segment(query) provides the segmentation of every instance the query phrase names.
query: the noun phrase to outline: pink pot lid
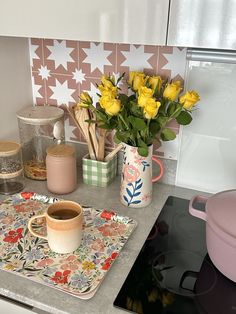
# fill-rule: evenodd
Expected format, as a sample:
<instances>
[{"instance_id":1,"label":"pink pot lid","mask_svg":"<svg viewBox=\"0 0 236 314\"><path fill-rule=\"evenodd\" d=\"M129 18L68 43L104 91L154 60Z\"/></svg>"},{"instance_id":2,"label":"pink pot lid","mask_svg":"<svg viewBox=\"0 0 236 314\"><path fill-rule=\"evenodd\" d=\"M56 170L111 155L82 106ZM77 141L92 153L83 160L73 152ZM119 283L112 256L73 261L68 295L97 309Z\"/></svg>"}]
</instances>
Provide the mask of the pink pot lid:
<instances>
[{"instance_id":1,"label":"pink pot lid","mask_svg":"<svg viewBox=\"0 0 236 314\"><path fill-rule=\"evenodd\" d=\"M235 238L236 238L236 190L231 190L227 191L224 191L216 194L208 199L206 205L206 210L208 219L207 220L212 223L216 225L225 233Z\"/></svg>"}]
</instances>

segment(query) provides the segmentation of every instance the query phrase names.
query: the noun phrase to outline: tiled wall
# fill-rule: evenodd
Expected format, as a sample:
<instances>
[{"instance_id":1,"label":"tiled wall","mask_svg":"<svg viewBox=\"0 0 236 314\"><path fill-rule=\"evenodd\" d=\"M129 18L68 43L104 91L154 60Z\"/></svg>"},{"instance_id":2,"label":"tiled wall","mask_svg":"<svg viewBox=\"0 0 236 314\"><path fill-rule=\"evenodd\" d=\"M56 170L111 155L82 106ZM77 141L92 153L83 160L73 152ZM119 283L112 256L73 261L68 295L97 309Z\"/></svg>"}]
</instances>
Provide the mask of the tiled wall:
<instances>
[{"instance_id":1,"label":"tiled wall","mask_svg":"<svg viewBox=\"0 0 236 314\"><path fill-rule=\"evenodd\" d=\"M91 96L96 100L96 83L100 83L100 78L102 74L113 74L117 77L124 72L128 75L129 71L143 71L147 74L152 75L156 74L160 75L164 78L184 80L185 67L186 63L186 49L174 47L124 44L101 43L91 42L52 40L48 39L30 39L30 47L32 71L32 79L34 99L35 104L41 105L46 104L60 106L64 105L71 106L78 102L81 91L89 91ZM172 123L171 128L176 132L177 136L176 140L164 143L157 154L167 158L176 160L179 142L178 129L178 125ZM66 135L68 140L78 141L83 142L84 140L76 127L71 120L67 116L66 121ZM108 147L113 145L111 136L107 143ZM124 83L122 87L123 92L127 91L127 87Z\"/></svg>"}]
</instances>

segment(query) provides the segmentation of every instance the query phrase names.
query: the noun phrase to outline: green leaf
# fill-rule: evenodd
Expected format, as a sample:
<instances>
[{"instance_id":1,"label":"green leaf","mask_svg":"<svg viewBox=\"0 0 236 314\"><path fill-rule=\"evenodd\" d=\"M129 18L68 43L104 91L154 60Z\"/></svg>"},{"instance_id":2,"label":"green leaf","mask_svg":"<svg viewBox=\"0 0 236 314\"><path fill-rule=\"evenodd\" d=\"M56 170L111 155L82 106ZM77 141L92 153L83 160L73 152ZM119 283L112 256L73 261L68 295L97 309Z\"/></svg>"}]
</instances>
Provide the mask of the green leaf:
<instances>
[{"instance_id":1,"label":"green leaf","mask_svg":"<svg viewBox=\"0 0 236 314\"><path fill-rule=\"evenodd\" d=\"M138 145L139 147L148 148L146 143L140 138L138 138Z\"/></svg>"},{"instance_id":2,"label":"green leaf","mask_svg":"<svg viewBox=\"0 0 236 314\"><path fill-rule=\"evenodd\" d=\"M116 133L113 138L114 142L117 144L122 143L120 142L122 141L117 138Z\"/></svg>"},{"instance_id":3,"label":"green leaf","mask_svg":"<svg viewBox=\"0 0 236 314\"><path fill-rule=\"evenodd\" d=\"M106 114L100 111L95 111L95 114L98 119L98 120L102 120L102 121L106 122L107 118Z\"/></svg>"},{"instance_id":4,"label":"green leaf","mask_svg":"<svg viewBox=\"0 0 236 314\"><path fill-rule=\"evenodd\" d=\"M192 118L189 112L185 111L183 111L177 116L179 117L176 117L177 122L182 125L187 125L191 123L192 119Z\"/></svg>"},{"instance_id":5,"label":"green leaf","mask_svg":"<svg viewBox=\"0 0 236 314\"><path fill-rule=\"evenodd\" d=\"M19 242L18 245L19 246L17 246L20 252L23 253L23 248Z\"/></svg>"},{"instance_id":6,"label":"green leaf","mask_svg":"<svg viewBox=\"0 0 236 314\"><path fill-rule=\"evenodd\" d=\"M124 105L128 103L128 96L124 94L120 94L118 96L120 101L121 101L123 105L124 103Z\"/></svg>"},{"instance_id":7,"label":"green leaf","mask_svg":"<svg viewBox=\"0 0 236 314\"><path fill-rule=\"evenodd\" d=\"M171 102L168 107L167 110L168 117L169 115L170 117L173 113L174 115L174 113L177 108L176 103L175 102Z\"/></svg>"},{"instance_id":8,"label":"green leaf","mask_svg":"<svg viewBox=\"0 0 236 314\"><path fill-rule=\"evenodd\" d=\"M139 130L143 130L147 127L146 124L143 119L137 117L131 116L129 116L129 120L132 125L134 129Z\"/></svg>"},{"instance_id":9,"label":"green leaf","mask_svg":"<svg viewBox=\"0 0 236 314\"><path fill-rule=\"evenodd\" d=\"M138 152L140 156L147 157L148 155L148 148L146 147L138 147Z\"/></svg>"},{"instance_id":10,"label":"green leaf","mask_svg":"<svg viewBox=\"0 0 236 314\"><path fill-rule=\"evenodd\" d=\"M170 129L167 128L163 129L161 134L161 138L163 141L167 141L174 140L176 138L176 134Z\"/></svg>"},{"instance_id":11,"label":"green leaf","mask_svg":"<svg viewBox=\"0 0 236 314\"><path fill-rule=\"evenodd\" d=\"M168 121L168 117L160 115L160 117L159 115L157 119L156 119L160 126L161 127L165 126L165 125Z\"/></svg>"},{"instance_id":12,"label":"green leaf","mask_svg":"<svg viewBox=\"0 0 236 314\"><path fill-rule=\"evenodd\" d=\"M131 132L121 131L117 131L116 134L116 139L117 139L121 142L122 142L126 143L129 139L131 134L129 133Z\"/></svg>"},{"instance_id":13,"label":"green leaf","mask_svg":"<svg viewBox=\"0 0 236 314\"><path fill-rule=\"evenodd\" d=\"M150 124L149 129L151 133L153 136L154 137L160 130L160 126L158 122L156 121L151 121Z\"/></svg>"},{"instance_id":14,"label":"green leaf","mask_svg":"<svg viewBox=\"0 0 236 314\"><path fill-rule=\"evenodd\" d=\"M130 101L129 106L130 104L129 108L130 110L130 114L135 116L138 117L143 118L143 114L141 108L138 106L137 101Z\"/></svg>"}]
</instances>

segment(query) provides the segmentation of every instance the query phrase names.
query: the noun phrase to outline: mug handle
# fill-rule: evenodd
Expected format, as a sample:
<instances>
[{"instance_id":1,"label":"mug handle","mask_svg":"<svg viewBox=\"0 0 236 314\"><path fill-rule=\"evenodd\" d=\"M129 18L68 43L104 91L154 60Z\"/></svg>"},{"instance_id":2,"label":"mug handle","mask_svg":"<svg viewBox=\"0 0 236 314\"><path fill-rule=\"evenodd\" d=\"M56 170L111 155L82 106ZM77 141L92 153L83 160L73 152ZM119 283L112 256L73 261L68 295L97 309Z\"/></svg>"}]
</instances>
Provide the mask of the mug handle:
<instances>
[{"instance_id":1,"label":"mug handle","mask_svg":"<svg viewBox=\"0 0 236 314\"><path fill-rule=\"evenodd\" d=\"M152 179L152 183L157 182L159 180L160 180L164 173L164 168L163 164L159 158L157 156L153 155L152 158L153 161L159 165L160 169L160 174L157 176L153 178Z\"/></svg>"},{"instance_id":2,"label":"mug handle","mask_svg":"<svg viewBox=\"0 0 236 314\"><path fill-rule=\"evenodd\" d=\"M36 237L42 238L47 240L47 236L42 235L34 231L32 227L32 224L35 219L40 218L46 217L46 214L43 214L39 215L35 215L32 217L30 219L28 223L28 228L31 234L35 236Z\"/></svg>"}]
</instances>

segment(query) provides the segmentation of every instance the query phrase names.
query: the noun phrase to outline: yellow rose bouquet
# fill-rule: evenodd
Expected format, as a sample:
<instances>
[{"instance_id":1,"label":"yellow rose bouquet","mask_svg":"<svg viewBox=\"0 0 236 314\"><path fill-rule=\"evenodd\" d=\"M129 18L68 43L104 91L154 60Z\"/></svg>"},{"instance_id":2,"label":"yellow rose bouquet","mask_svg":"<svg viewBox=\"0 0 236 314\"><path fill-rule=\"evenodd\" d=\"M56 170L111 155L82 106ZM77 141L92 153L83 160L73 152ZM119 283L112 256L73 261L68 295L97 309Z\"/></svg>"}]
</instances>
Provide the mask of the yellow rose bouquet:
<instances>
[{"instance_id":1,"label":"yellow rose bouquet","mask_svg":"<svg viewBox=\"0 0 236 314\"><path fill-rule=\"evenodd\" d=\"M89 108L94 112L95 120L89 120L90 123L97 123L100 128L111 130L115 130L114 140L116 143L123 142L134 147L138 147L138 151L141 156L148 156L148 146L153 144L154 141L167 141L175 139L176 134L166 126L171 120L175 119L181 125L187 125L192 121L191 112L192 109L200 99L199 95L194 91L188 91L184 94L180 96L182 89L180 81L164 82L160 76L148 76L141 72L130 72L128 82L128 86L132 92L130 96L121 93L118 84L124 77L124 73L116 82L114 76L102 76L101 83L98 87L99 102L94 107L93 100L87 92L81 93L79 106Z\"/></svg>"}]
</instances>

